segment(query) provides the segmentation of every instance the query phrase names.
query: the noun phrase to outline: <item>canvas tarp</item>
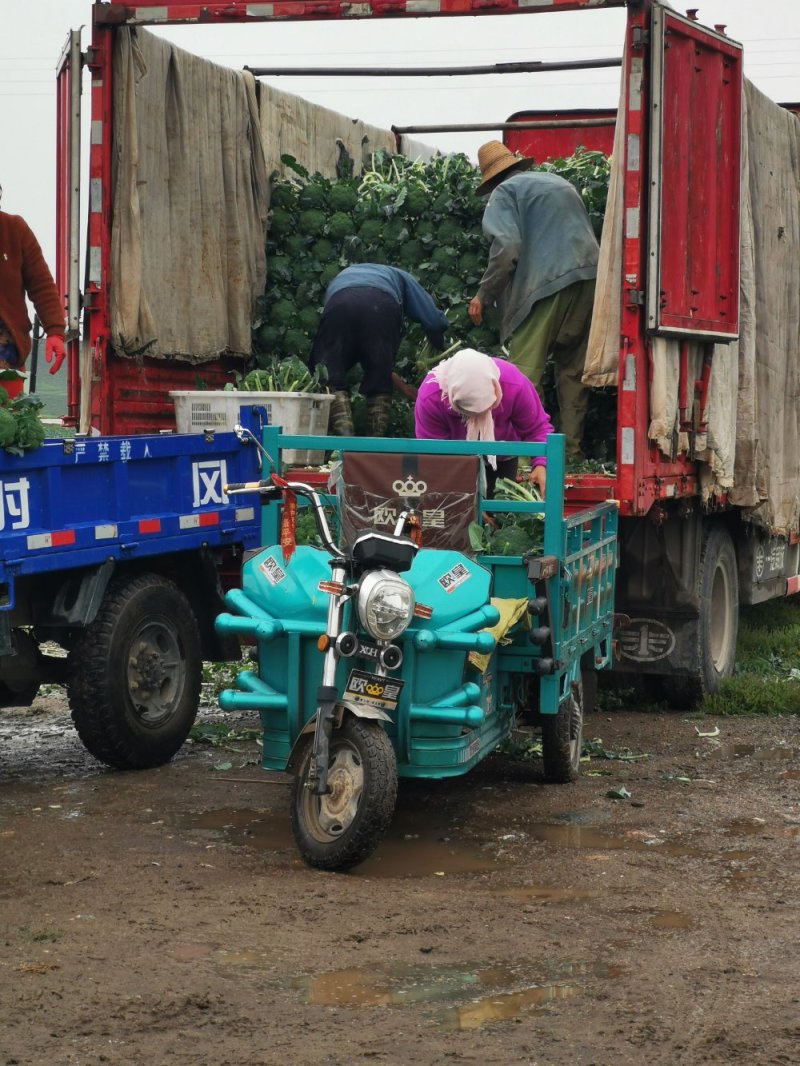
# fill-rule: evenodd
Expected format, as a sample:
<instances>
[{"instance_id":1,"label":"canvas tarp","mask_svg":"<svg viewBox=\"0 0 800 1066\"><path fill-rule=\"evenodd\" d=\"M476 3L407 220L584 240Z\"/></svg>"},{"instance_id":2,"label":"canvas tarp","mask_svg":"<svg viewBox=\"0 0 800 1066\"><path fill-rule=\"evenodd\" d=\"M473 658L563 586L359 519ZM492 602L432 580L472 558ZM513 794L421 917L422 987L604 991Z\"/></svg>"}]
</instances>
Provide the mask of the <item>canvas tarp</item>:
<instances>
[{"instance_id":1,"label":"canvas tarp","mask_svg":"<svg viewBox=\"0 0 800 1066\"><path fill-rule=\"evenodd\" d=\"M749 82L744 83L740 282L740 334L738 342L713 345L707 409L708 428L693 441L704 495L727 491L731 502L747 509L745 517L779 533L798 528L800 517L800 212L800 120L768 99ZM595 306L584 377L585 383L596 387L616 384L619 354L623 216L622 187L624 129L621 121L616 130L608 204L602 237ZM679 340L655 337L651 344L650 417L648 435L667 457L687 452L691 440L678 427ZM690 343L688 383L691 400L694 381L701 376L704 354L702 344Z\"/></svg>"},{"instance_id":2,"label":"canvas tarp","mask_svg":"<svg viewBox=\"0 0 800 1066\"><path fill-rule=\"evenodd\" d=\"M114 62L114 123L112 188L111 295L111 343L120 354L172 358L201 363L227 353L249 355L255 298L264 291L268 176L259 131L255 82L251 75L227 69L190 54L140 29L120 29L116 35Z\"/></svg>"},{"instance_id":3,"label":"canvas tarp","mask_svg":"<svg viewBox=\"0 0 800 1066\"><path fill-rule=\"evenodd\" d=\"M277 172L280 177L291 176L292 171L280 158L285 155L291 156L310 173L318 173L331 178L348 173L345 168L352 164L354 174L358 176L369 163L371 154L381 148L394 153L397 149L394 135L388 130L384 130L317 105L296 95L263 83L259 87L260 126L268 173Z\"/></svg>"},{"instance_id":4,"label":"canvas tarp","mask_svg":"<svg viewBox=\"0 0 800 1066\"><path fill-rule=\"evenodd\" d=\"M291 156L310 173L319 173L326 177L346 176L350 172L357 177L366 169L370 168L372 154L380 149L427 161L436 154L437 149L405 136L398 142L393 132L344 115L263 82L259 85L259 105L262 139L269 173L276 172L281 177L291 177L292 169L282 161L282 155Z\"/></svg>"}]
</instances>

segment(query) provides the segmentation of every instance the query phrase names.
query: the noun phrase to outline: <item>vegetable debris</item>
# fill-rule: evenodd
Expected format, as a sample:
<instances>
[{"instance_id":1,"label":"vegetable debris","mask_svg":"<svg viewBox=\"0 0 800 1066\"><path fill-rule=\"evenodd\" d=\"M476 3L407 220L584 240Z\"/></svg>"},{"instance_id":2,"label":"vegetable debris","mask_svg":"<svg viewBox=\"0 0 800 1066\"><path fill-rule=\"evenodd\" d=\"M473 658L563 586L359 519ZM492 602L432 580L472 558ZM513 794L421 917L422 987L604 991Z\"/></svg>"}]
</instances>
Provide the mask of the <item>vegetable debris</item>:
<instances>
[{"instance_id":1,"label":"vegetable debris","mask_svg":"<svg viewBox=\"0 0 800 1066\"><path fill-rule=\"evenodd\" d=\"M41 401L27 395L21 395L10 401L6 391L0 384L0 447L11 454L20 455L38 448L45 441L46 431L38 413L45 406Z\"/></svg>"}]
</instances>

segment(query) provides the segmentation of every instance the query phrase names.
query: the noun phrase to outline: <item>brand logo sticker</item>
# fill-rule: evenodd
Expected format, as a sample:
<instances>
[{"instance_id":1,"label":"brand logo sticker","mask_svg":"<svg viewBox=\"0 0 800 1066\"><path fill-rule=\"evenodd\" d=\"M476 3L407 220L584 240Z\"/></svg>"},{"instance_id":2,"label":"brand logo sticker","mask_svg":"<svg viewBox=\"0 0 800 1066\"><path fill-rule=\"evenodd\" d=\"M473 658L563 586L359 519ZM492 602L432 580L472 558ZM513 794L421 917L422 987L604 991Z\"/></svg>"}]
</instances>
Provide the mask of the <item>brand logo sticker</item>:
<instances>
[{"instance_id":1,"label":"brand logo sticker","mask_svg":"<svg viewBox=\"0 0 800 1066\"><path fill-rule=\"evenodd\" d=\"M465 564L458 563L447 572L437 579L444 592L449 594L462 583L471 577L471 573Z\"/></svg>"},{"instance_id":2,"label":"brand logo sticker","mask_svg":"<svg viewBox=\"0 0 800 1066\"><path fill-rule=\"evenodd\" d=\"M268 582L274 586L284 580L286 576L285 572L274 558L270 556L259 565L259 569Z\"/></svg>"},{"instance_id":3,"label":"brand logo sticker","mask_svg":"<svg viewBox=\"0 0 800 1066\"><path fill-rule=\"evenodd\" d=\"M657 619L636 618L619 631L618 641L621 652L625 658L638 662L650 662L665 658L670 655L675 646L675 636L671 629Z\"/></svg>"}]
</instances>

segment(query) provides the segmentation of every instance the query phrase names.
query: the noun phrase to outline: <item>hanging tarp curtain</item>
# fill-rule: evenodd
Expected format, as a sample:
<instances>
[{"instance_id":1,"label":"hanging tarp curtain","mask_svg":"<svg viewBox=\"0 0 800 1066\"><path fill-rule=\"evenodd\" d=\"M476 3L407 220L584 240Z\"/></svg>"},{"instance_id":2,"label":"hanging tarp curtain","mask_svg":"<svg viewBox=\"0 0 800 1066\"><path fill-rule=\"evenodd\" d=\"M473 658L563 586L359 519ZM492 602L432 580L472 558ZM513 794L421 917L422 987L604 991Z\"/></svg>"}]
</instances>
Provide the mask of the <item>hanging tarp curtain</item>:
<instances>
[{"instance_id":1,"label":"hanging tarp curtain","mask_svg":"<svg viewBox=\"0 0 800 1066\"><path fill-rule=\"evenodd\" d=\"M120 29L116 35L114 62L114 107L110 313L112 345L120 355L170 358L200 363L227 353L245 356L251 352L251 325L256 297L264 291L268 172L263 155L253 77L198 58L141 29Z\"/></svg>"},{"instance_id":2,"label":"hanging tarp curtain","mask_svg":"<svg viewBox=\"0 0 800 1066\"><path fill-rule=\"evenodd\" d=\"M311 174L318 173L330 178L358 176L371 165L371 155L380 148L393 153L397 151L395 137L391 132L345 116L262 82L259 87L260 125L268 172L276 172L279 177L292 177L292 168L282 161L282 156L290 156Z\"/></svg>"}]
</instances>

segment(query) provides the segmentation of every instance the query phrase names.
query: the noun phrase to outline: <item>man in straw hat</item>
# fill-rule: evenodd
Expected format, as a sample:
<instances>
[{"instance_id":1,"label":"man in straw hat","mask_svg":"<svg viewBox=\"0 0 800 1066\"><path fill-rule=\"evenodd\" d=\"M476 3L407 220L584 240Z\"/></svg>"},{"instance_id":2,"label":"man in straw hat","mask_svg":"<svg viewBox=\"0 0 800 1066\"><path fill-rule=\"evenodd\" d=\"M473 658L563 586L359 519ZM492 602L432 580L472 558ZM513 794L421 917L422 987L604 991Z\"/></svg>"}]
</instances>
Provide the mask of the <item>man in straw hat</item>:
<instances>
[{"instance_id":1,"label":"man in straw hat","mask_svg":"<svg viewBox=\"0 0 800 1066\"><path fill-rule=\"evenodd\" d=\"M490 141L478 150L482 181L477 190L479 197L490 194L483 218L483 231L491 243L488 265L469 307L469 316L476 326L481 322L484 308L497 302L501 312L501 341L508 344L510 360L538 387L542 378L548 354L553 353L561 432L565 433L567 458L581 458L581 442L589 392L581 383L592 311L599 247L579 192L566 180L550 172L525 173L535 160L517 156L498 141Z\"/></svg>"}]
</instances>

